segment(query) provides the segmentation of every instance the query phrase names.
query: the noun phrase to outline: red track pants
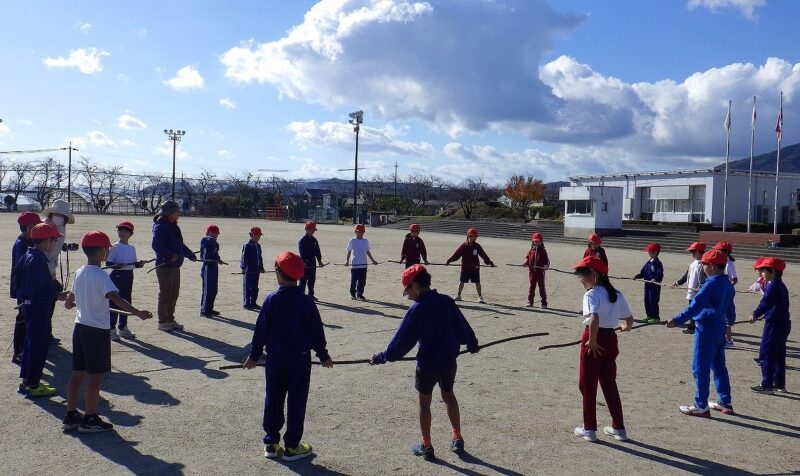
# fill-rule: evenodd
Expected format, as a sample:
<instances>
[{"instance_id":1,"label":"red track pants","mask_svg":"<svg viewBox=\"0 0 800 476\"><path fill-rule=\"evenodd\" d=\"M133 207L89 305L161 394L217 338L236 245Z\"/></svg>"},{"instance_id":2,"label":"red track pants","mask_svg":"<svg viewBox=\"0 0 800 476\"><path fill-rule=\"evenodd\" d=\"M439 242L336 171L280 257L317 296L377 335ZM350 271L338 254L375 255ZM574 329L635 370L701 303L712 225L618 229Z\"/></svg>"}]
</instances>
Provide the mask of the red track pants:
<instances>
[{"instance_id":1,"label":"red track pants","mask_svg":"<svg viewBox=\"0 0 800 476\"><path fill-rule=\"evenodd\" d=\"M533 303L535 295L535 290L538 283L539 293L542 305L547 305L547 296L545 286L545 273L542 271L536 271L532 273L529 273L529 277L530 285L528 297L528 302Z\"/></svg>"},{"instance_id":2,"label":"red track pants","mask_svg":"<svg viewBox=\"0 0 800 476\"><path fill-rule=\"evenodd\" d=\"M598 332L597 342L603 349L599 357L589 356L586 344L589 339L589 328L586 326L581 341L579 375L579 387L583 397L583 407L584 429L597 431L596 406L596 398L598 381L602 389L612 420L612 427L616 429L624 429L623 413L621 401L616 382L616 358L618 354L617 336L613 329L600 328Z\"/></svg>"}]
</instances>

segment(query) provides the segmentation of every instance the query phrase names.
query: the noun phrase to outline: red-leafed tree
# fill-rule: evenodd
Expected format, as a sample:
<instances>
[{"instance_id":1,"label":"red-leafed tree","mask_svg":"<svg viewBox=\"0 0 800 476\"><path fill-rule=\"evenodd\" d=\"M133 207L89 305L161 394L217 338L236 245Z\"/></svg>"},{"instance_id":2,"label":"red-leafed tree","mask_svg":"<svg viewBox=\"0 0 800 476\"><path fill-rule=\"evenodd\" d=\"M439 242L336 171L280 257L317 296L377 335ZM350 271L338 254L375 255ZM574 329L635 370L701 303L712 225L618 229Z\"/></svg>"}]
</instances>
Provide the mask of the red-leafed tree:
<instances>
[{"instance_id":1,"label":"red-leafed tree","mask_svg":"<svg viewBox=\"0 0 800 476\"><path fill-rule=\"evenodd\" d=\"M513 175L507 182L504 188L504 194L511 202L512 207L516 209L526 216L527 216L530 205L543 199L545 194L545 187L542 181L533 177L528 177L521 175Z\"/></svg>"}]
</instances>

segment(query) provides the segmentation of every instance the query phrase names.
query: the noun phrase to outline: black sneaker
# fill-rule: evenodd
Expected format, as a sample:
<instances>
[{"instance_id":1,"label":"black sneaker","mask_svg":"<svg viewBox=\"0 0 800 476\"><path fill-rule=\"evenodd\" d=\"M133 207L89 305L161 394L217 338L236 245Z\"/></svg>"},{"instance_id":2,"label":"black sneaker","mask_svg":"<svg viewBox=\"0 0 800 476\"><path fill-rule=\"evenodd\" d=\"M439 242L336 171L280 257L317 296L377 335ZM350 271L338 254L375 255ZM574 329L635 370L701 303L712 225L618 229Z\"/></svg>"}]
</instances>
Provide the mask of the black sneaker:
<instances>
[{"instance_id":1,"label":"black sneaker","mask_svg":"<svg viewBox=\"0 0 800 476\"><path fill-rule=\"evenodd\" d=\"M259 309L254 305L247 305L243 306L243 310L244 309L252 311L256 311Z\"/></svg>"},{"instance_id":2,"label":"black sneaker","mask_svg":"<svg viewBox=\"0 0 800 476\"><path fill-rule=\"evenodd\" d=\"M14 364L21 365L22 363L22 354L20 353L21 354L16 354L12 356L11 362Z\"/></svg>"},{"instance_id":3,"label":"black sneaker","mask_svg":"<svg viewBox=\"0 0 800 476\"><path fill-rule=\"evenodd\" d=\"M751 390L756 393L767 394L772 394L774 391L774 389L770 387L764 387L760 385L756 385L758 386L753 386L752 385Z\"/></svg>"},{"instance_id":4,"label":"black sneaker","mask_svg":"<svg viewBox=\"0 0 800 476\"><path fill-rule=\"evenodd\" d=\"M84 418L77 409L71 412L67 412L62 424L62 429L66 431L71 431L79 428L83 422Z\"/></svg>"},{"instance_id":5,"label":"black sneaker","mask_svg":"<svg viewBox=\"0 0 800 476\"><path fill-rule=\"evenodd\" d=\"M208 312L200 312L200 317L212 317L212 313Z\"/></svg>"},{"instance_id":6,"label":"black sneaker","mask_svg":"<svg viewBox=\"0 0 800 476\"><path fill-rule=\"evenodd\" d=\"M367 301L367 298L365 296L361 295L357 296L357 299L361 301Z\"/></svg>"},{"instance_id":7,"label":"black sneaker","mask_svg":"<svg viewBox=\"0 0 800 476\"><path fill-rule=\"evenodd\" d=\"M220 316L221 314L220 312L215 310L211 310L210 313L211 315L216 316Z\"/></svg>"},{"instance_id":8,"label":"black sneaker","mask_svg":"<svg viewBox=\"0 0 800 476\"><path fill-rule=\"evenodd\" d=\"M450 450L455 453L460 453L464 451L464 442L463 438L459 438L451 441Z\"/></svg>"},{"instance_id":9,"label":"black sneaker","mask_svg":"<svg viewBox=\"0 0 800 476\"><path fill-rule=\"evenodd\" d=\"M257 304L254 304L252 307L257 311L261 310L261 306Z\"/></svg>"},{"instance_id":10,"label":"black sneaker","mask_svg":"<svg viewBox=\"0 0 800 476\"><path fill-rule=\"evenodd\" d=\"M78 428L78 432L83 433L93 433L109 431L114 428L113 424L104 421L96 414L92 415L85 415L82 424Z\"/></svg>"},{"instance_id":11,"label":"black sneaker","mask_svg":"<svg viewBox=\"0 0 800 476\"><path fill-rule=\"evenodd\" d=\"M427 461L431 461L435 459L434 449L431 445L426 447L421 444L423 443L416 443L412 448L412 453L417 456L421 456Z\"/></svg>"},{"instance_id":12,"label":"black sneaker","mask_svg":"<svg viewBox=\"0 0 800 476\"><path fill-rule=\"evenodd\" d=\"M693 327L688 327L681 331L685 334L694 334L695 332L695 328Z\"/></svg>"},{"instance_id":13,"label":"black sneaker","mask_svg":"<svg viewBox=\"0 0 800 476\"><path fill-rule=\"evenodd\" d=\"M51 335L49 340L49 344L52 345L59 345L61 341L60 339L55 337Z\"/></svg>"}]
</instances>

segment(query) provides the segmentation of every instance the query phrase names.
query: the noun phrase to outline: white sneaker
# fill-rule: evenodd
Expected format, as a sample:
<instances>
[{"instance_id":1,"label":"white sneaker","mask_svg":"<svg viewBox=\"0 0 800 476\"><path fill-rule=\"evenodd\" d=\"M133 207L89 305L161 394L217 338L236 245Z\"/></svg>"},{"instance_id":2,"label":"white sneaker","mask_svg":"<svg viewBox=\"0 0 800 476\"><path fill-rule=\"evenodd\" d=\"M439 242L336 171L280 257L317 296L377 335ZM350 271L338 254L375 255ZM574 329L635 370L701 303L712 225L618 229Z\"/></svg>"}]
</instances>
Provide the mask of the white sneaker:
<instances>
[{"instance_id":1,"label":"white sneaker","mask_svg":"<svg viewBox=\"0 0 800 476\"><path fill-rule=\"evenodd\" d=\"M603 432L607 435L614 437L615 440L620 441L628 441L627 435L625 429L616 429L612 427L604 427Z\"/></svg>"},{"instance_id":2,"label":"white sneaker","mask_svg":"<svg viewBox=\"0 0 800 476\"><path fill-rule=\"evenodd\" d=\"M573 430L575 435L581 437L585 440L591 442L597 442L596 431L594 430L586 430L582 427L577 427Z\"/></svg>"},{"instance_id":3,"label":"white sneaker","mask_svg":"<svg viewBox=\"0 0 800 476\"><path fill-rule=\"evenodd\" d=\"M118 330L118 335L121 337L128 339L133 339L137 336L133 333L126 327Z\"/></svg>"},{"instance_id":4,"label":"white sneaker","mask_svg":"<svg viewBox=\"0 0 800 476\"><path fill-rule=\"evenodd\" d=\"M479 301L477 301L481 304L485 304L485 300L481 297L479 297Z\"/></svg>"},{"instance_id":5,"label":"white sneaker","mask_svg":"<svg viewBox=\"0 0 800 476\"><path fill-rule=\"evenodd\" d=\"M167 322L163 323L158 324L158 330L168 332L170 332L174 330L171 323Z\"/></svg>"},{"instance_id":6,"label":"white sneaker","mask_svg":"<svg viewBox=\"0 0 800 476\"><path fill-rule=\"evenodd\" d=\"M718 402L709 402L709 408L713 410L718 411L724 414L732 415L735 413L733 409L732 405L726 405L722 403Z\"/></svg>"},{"instance_id":7,"label":"white sneaker","mask_svg":"<svg viewBox=\"0 0 800 476\"><path fill-rule=\"evenodd\" d=\"M533 303L532 302L528 302L525 307L533 307Z\"/></svg>"},{"instance_id":8,"label":"white sneaker","mask_svg":"<svg viewBox=\"0 0 800 476\"><path fill-rule=\"evenodd\" d=\"M709 408L699 408L694 405L688 406L680 406L679 409L685 415L705 418L710 418L710 412Z\"/></svg>"},{"instance_id":9,"label":"white sneaker","mask_svg":"<svg viewBox=\"0 0 800 476\"><path fill-rule=\"evenodd\" d=\"M456 294L458 295L454 298L454 301L462 301L461 295L460 294Z\"/></svg>"},{"instance_id":10,"label":"white sneaker","mask_svg":"<svg viewBox=\"0 0 800 476\"><path fill-rule=\"evenodd\" d=\"M119 341L120 339L120 337L116 329L112 328L111 330L110 328L110 339L113 341Z\"/></svg>"}]
</instances>

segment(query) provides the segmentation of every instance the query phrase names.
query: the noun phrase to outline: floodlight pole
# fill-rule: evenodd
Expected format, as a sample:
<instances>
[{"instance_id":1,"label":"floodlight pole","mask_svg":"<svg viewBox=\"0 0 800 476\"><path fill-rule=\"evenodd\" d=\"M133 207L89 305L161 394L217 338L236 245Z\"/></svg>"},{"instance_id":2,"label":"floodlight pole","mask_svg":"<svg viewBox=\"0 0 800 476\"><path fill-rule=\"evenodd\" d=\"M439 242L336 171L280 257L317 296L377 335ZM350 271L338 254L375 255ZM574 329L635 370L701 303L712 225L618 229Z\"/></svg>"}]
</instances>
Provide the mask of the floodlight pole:
<instances>
[{"instance_id":1,"label":"floodlight pole","mask_svg":"<svg viewBox=\"0 0 800 476\"><path fill-rule=\"evenodd\" d=\"M176 158L176 150L177 142L181 140L182 136L187 132L184 130L177 130L173 131L172 129L164 129L164 133L168 136L168 140L173 141L173 149L172 172L172 179L171 196L171 200L175 201L175 180Z\"/></svg>"},{"instance_id":2,"label":"floodlight pole","mask_svg":"<svg viewBox=\"0 0 800 476\"><path fill-rule=\"evenodd\" d=\"M349 114L350 119L349 122L353 126L356 136L355 153L354 182L353 207L353 223L354 225L358 223L358 206L357 202L358 198L358 154L359 138L360 126L363 122L363 111L359 110Z\"/></svg>"}]
</instances>

